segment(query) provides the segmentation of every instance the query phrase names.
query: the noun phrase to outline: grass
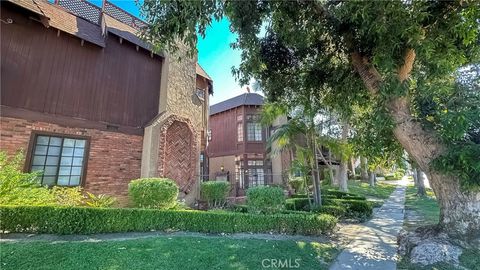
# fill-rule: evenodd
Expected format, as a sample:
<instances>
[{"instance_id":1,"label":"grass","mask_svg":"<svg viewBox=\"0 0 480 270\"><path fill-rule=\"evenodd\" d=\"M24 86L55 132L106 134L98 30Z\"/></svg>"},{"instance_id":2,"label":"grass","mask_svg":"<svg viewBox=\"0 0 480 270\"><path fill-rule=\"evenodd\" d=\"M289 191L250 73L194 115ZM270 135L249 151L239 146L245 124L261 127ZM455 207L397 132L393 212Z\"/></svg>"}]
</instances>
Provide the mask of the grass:
<instances>
[{"instance_id":1,"label":"grass","mask_svg":"<svg viewBox=\"0 0 480 270\"><path fill-rule=\"evenodd\" d=\"M357 180L348 180L348 188L349 192L367 197L378 199L387 199L395 189L395 185L388 184L382 183L377 183L376 187L372 187L367 183L361 182ZM335 187L329 186L325 186L321 188L327 188L338 189Z\"/></svg>"},{"instance_id":2,"label":"grass","mask_svg":"<svg viewBox=\"0 0 480 270\"><path fill-rule=\"evenodd\" d=\"M406 222L405 227L407 228L412 227L412 228L421 226L430 225L438 223L439 219L440 212L439 207L432 190L426 188L427 196L421 197L417 196L417 191L416 187L412 186L408 186L406 192L406 197L405 206L406 210L414 211L418 215L422 218L414 223Z\"/></svg>"},{"instance_id":3,"label":"grass","mask_svg":"<svg viewBox=\"0 0 480 270\"><path fill-rule=\"evenodd\" d=\"M327 269L338 253L337 249L331 244L285 240L232 239L222 237L163 236L159 237L119 241L89 242L64 242L58 243L41 241L13 243L4 243L0 245L1 270L17 269L161 269L261 269L265 266L272 266L273 259L280 260L284 263L289 261L291 266L300 265L295 269Z\"/></svg>"},{"instance_id":4,"label":"grass","mask_svg":"<svg viewBox=\"0 0 480 270\"><path fill-rule=\"evenodd\" d=\"M414 186L408 186L406 192L406 197L405 206L407 211L414 211L416 215L418 215L420 219L413 222L406 220L404 226L405 229L412 230L420 226L430 225L438 223L440 211L439 207L432 190L426 188L427 196L423 197L416 196L417 190ZM480 270L480 250L466 249L459 258L460 262L460 266L464 267L464 269L475 270ZM403 258L397 266L397 270L448 270L455 269L453 266L445 263L441 263L425 267L409 263L408 258Z\"/></svg>"}]
</instances>

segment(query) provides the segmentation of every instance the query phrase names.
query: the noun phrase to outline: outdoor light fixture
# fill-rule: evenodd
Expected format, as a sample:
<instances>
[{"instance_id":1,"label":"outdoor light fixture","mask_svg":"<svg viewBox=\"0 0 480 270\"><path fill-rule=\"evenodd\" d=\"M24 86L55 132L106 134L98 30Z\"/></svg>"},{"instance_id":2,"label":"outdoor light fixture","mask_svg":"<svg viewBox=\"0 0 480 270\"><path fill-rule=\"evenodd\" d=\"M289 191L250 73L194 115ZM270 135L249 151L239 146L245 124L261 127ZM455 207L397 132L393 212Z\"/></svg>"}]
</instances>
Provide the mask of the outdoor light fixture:
<instances>
[{"instance_id":1,"label":"outdoor light fixture","mask_svg":"<svg viewBox=\"0 0 480 270\"><path fill-rule=\"evenodd\" d=\"M225 166L221 165L220 169L223 173L224 171L224 167Z\"/></svg>"}]
</instances>

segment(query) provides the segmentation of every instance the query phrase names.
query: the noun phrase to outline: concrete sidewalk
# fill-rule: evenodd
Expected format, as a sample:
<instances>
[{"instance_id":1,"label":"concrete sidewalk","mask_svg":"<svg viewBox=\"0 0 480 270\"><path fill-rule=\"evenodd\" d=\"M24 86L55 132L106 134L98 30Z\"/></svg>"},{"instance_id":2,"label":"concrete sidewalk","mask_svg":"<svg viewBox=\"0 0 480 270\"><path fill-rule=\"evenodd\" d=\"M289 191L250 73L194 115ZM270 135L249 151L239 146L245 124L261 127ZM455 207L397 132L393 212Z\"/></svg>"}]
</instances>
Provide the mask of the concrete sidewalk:
<instances>
[{"instance_id":1,"label":"concrete sidewalk","mask_svg":"<svg viewBox=\"0 0 480 270\"><path fill-rule=\"evenodd\" d=\"M373 219L365 223L348 225L342 228L338 233L341 238L347 239L351 240L337 258L330 268L330 270L343 270L348 269L361 270L366 269L371 270L375 269L382 270L395 270L397 261L397 236L404 222L404 213L405 193L406 187L403 185L397 188L374 215Z\"/></svg>"}]
</instances>

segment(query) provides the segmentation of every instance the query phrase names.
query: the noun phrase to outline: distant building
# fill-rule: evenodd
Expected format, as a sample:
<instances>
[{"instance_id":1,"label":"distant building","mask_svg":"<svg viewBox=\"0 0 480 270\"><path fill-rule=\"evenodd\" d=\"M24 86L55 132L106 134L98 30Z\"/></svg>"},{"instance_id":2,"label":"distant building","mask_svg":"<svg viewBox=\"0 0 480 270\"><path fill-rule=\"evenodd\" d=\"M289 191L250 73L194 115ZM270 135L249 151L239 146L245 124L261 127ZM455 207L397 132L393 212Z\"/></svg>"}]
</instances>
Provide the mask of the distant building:
<instances>
[{"instance_id":1,"label":"distant building","mask_svg":"<svg viewBox=\"0 0 480 270\"><path fill-rule=\"evenodd\" d=\"M208 163L208 175L204 179L216 180L227 180L231 182L233 196L243 196L249 187L262 185L283 184L286 180L285 170L289 165L288 153L285 153L271 157L266 154L266 141L272 130L272 127L264 128L260 122L262 105L264 101L262 96L256 93L246 93L211 106L209 123L210 131L210 136L207 149Z\"/></svg>"},{"instance_id":2,"label":"distant building","mask_svg":"<svg viewBox=\"0 0 480 270\"><path fill-rule=\"evenodd\" d=\"M149 44L144 43L137 35L144 22L105 0L101 8L83 0L63 0L50 3L45 0L10 0L1 2L2 23L1 28L1 149L11 155L22 149L26 155L24 171L42 171L41 183L50 186L81 186L92 193L113 195L122 202L126 202L129 181L141 177L168 177L174 179L180 187L182 197L191 203L197 196L202 154L206 145L209 97L212 92L212 80L196 62L196 57L169 55L152 51Z\"/></svg>"}]
</instances>

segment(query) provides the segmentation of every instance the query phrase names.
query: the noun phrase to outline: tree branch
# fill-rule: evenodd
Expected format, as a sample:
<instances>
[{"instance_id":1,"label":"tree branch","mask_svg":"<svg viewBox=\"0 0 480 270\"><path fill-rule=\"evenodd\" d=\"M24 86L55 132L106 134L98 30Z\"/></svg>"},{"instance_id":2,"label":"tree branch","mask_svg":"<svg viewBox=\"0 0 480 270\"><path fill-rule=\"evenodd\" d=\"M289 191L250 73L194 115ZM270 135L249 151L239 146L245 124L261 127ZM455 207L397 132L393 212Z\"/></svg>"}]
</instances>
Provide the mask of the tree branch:
<instances>
[{"instance_id":1,"label":"tree branch","mask_svg":"<svg viewBox=\"0 0 480 270\"><path fill-rule=\"evenodd\" d=\"M352 59L352 63L354 67L362 79L370 93L374 95L378 93L382 80L381 76L377 70L371 65L366 57L362 57L359 52L353 52L351 55Z\"/></svg>"}]
</instances>

